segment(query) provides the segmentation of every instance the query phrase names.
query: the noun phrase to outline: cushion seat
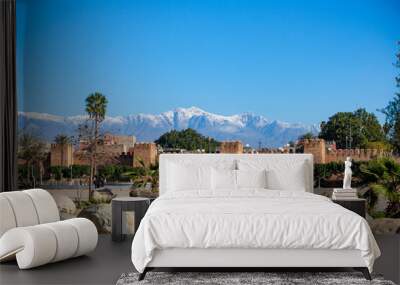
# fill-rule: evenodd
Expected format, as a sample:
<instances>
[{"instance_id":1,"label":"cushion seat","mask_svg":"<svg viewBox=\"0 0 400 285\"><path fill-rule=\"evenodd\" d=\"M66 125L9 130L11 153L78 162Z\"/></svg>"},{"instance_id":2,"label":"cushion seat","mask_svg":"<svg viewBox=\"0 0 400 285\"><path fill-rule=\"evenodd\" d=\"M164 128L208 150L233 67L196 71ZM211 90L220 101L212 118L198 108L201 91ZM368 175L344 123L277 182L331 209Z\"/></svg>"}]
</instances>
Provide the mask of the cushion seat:
<instances>
[{"instance_id":1,"label":"cushion seat","mask_svg":"<svg viewBox=\"0 0 400 285\"><path fill-rule=\"evenodd\" d=\"M57 207L52 197L47 191L40 189L32 189L30 190L0 193L0 212L1 216L0 231L0 261L10 260L16 258L18 265L20 269L26 269L86 254L95 249L98 239L98 235L96 227L90 220L83 218L75 218L63 221L59 221L59 215Z\"/></svg>"}]
</instances>

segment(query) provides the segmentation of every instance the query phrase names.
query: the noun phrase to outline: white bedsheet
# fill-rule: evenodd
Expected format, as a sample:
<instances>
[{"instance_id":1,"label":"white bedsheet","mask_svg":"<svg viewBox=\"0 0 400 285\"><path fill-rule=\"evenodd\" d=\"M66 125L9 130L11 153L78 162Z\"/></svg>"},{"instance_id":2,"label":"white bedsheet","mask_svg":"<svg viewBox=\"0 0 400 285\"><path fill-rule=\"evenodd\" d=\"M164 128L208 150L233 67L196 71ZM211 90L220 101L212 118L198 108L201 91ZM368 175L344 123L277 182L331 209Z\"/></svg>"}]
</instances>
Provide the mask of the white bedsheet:
<instances>
[{"instance_id":1,"label":"white bedsheet","mask_svg":"<svg viewBox=\"0 0 400 285\"><path fill-rule=\"evenodd\" d=\"M141 222L132 244L132 261L136 269L141 273L152 258L155 249L176 248L251 248L330 249L359 249L367 267L372 271L374 260L381 254L366 220L354 213L332 202L328 198L306 192L250 189L237 191L223 191L209 195L205 192L193 191L186 191L184 195L166 194L154 201Z\"/></svg>"}]
</instances>

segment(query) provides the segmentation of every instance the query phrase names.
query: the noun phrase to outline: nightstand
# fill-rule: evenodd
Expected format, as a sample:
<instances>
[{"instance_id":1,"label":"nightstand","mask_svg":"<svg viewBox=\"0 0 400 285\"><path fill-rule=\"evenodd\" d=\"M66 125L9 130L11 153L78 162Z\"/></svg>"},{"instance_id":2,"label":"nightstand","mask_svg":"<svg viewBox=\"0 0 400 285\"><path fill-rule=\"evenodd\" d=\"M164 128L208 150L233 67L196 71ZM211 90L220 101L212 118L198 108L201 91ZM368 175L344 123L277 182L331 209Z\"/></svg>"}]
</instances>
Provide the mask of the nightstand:
<instances>
[{"instance_id":1,"label":"nightstand","mask_svg":"<svg viewBox=\"0 0 400 285\"><path fill-rule=\"evenodd\" d=\"M119 197L112 199L112 241L121 241L125 239L126 235L123 231L124 225L123 226L124 218L124 212L134 212L134 230L136 231L150 204L151 199L140 197Z\"/></svg>"},{"instance_id":2,"label":"nightstand","mask_svg":"<svg viewBox=\"0 0 400 285\"><path fill-rule=\"evenodd\" d=\"M356 198L352 199L347 199L337 200L332 199L333 202L340 205L345 208L354 212L358 214L364 218L366 217L366 199Z\"/></svg>"}]
</instances>

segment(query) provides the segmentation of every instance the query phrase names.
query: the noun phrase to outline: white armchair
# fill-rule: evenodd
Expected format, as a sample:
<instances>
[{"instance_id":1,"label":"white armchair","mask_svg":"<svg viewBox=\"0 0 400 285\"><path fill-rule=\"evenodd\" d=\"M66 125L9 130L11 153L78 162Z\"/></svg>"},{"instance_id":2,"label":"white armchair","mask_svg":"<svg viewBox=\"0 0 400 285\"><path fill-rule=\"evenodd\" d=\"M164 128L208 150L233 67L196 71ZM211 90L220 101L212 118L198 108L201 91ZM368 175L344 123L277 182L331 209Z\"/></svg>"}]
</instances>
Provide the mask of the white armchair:
<instances>
[{"instance_id":1,"label":"white armchair","mask_svg":"<svg viewBox=\"0 0 400 285\"><path fill-rule=\"evenodd\" d=\"M82 218L77 218L61 221L56 203L53 198L47 191L40 189L31 189L29 190L0 193L0 262L16 258L18 265L20 269L26 269L83 255L95 249L98 239L98 235L96 227L90 220Z\"/></svg>"}]
</instances>

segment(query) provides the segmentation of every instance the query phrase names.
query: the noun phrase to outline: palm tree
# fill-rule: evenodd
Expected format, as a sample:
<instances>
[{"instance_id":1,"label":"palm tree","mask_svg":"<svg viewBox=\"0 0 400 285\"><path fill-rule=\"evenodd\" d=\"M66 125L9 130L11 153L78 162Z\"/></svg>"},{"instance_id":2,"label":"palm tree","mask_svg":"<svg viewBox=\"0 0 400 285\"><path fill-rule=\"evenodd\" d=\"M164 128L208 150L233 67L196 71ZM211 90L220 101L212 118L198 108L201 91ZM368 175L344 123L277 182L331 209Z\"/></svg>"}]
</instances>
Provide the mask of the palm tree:
<instances>
[{"instance_id":1,"label":"palm tree","mask_svg":"<svg viewBox=\"0 0 400 285\"><path fill-rule=\"evenodd\" d=\"M42 178L44 170L43 167L43 162L47 157L45 144L41 140L34 136L30 134L26 133L22 133L19 138L18 147L18 158L23 159L25 163L27 171L27 183L35 188L36 184L36 178L34 169L36 165L40 178L40 184L42 184ZM30 177L33 181L33 184L31 184Z\"/></svg>"},{"instance_id":2,"label":"palm tree","mask_svg":"<svg viewBox=\"0 0 400 285\"><path fill-rule=\"evenodd\" d=\"M373 197L372 201L376 202L377 195L381 194L386 198L388 202L386 207L385 212L386 217L395 218L400 218L400 164L396 163L393 159L384 157L369 161L366 165L362 165L360 169L366 180L371 188ZM374 203L373 202L371 206L372 208Z\"/></svg>"},{"instance_id":3,"label":"palm tree","mask_svg":"<svg viewBox=\"0 0 400 285\"><path fill-rule=\"evenodd\" d=\"M70 137L64 134L59 134L55 137L54 142L59 145L60 145L61 162L61 166L63 166L64 162L64 150L65 146L69 144L71 141Z\"/></svg>"},{"instance_id":4,"label":"palm tree","mask_svg":"<svg viewBox=\"0 0 400 285\"><path fill-rule=\"evenodd\" d=\"M92 198L92 188L93 178L97 171L96 159L98 140L99 142L99 130L100 124L105 118L106 110L108 102L105 96L100 93L96 92L89 95L86 99L86 111L89 116L90 120L92 120L94 129L94 133L92 137L93 138L91 144L92 144L91 151L90 159L91 163L90 169L89 192L89 199Z\"/></svg>"},{"instance_id":5,"label":"palm tree","mask_svg":"<svg viewBox=\"0 0 400 285\"><path fill-rule=\"evenodd\" d=\"M145 188L150 182L151 186L151 191L154 192L158 189L159 177L158 164L154 165L147 166L144 161L140 158L138 158L138 161L140 165L140 167L128 172L123 173L123 176L128 177L132 180L134 185L140 188Z\"/></svg>"}]
</instances>

